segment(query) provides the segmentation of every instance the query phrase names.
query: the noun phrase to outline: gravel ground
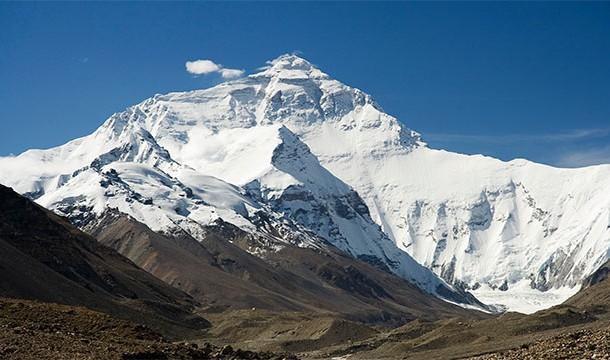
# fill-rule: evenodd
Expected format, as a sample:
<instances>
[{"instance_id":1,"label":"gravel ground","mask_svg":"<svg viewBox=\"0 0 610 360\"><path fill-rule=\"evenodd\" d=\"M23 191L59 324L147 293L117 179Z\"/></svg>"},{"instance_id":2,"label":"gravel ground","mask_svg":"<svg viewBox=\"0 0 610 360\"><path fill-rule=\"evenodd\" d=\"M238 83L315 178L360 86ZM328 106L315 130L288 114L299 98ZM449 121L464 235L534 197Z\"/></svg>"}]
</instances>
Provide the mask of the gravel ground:
<instances>
[{"instance_id":1,"label":"gravel ground","mask_svg":"<svg viewBox=\"0 0 610 360\"><path fill-rule=\"evenodd\" d=\"M537 341L531 344L521 346L519 349L514 349L498 353L490 354L473 358L477 360L488 360L505 359L509 360L518 359L547 359L551 360L572 359L610 359L610 328L595 330L582 330Z\"/></svg>"}]
</instances>

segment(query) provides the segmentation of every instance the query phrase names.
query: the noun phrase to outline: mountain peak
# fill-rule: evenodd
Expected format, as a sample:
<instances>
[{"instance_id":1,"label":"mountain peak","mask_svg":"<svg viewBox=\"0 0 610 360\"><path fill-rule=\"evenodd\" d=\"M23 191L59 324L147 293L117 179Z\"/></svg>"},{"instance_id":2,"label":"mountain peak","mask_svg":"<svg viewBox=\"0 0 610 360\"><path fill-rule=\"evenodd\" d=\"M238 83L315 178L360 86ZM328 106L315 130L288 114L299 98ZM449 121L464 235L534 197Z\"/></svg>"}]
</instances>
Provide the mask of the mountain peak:
<instances>
[{"instance_id":1,"label":"mountain peak","mask_svg":"<svg viewBox=\"0 0 610 360\"><path fill-rule=\"evenodd\" d=\"M297 55L291 54L284 54L272 60L267 62L268 66L262 72L252 75L255 77L263 76L268 77L291 78L328 78L328 75L324 73L311 63L305 59Z\"/></svg>"},{"instance_id":2,"label":"mountain peak","mask_svg":"<svg viewBox=\"0 0 610 360\"><path fill-rule=\"evenodd\" d=\"M296 68L305 70L306 69L311 69L316 67L304 58L294 54L283 54L272 60L268 62L272 67L286 69L294 69Z\"/></svg>"}]
</instances>

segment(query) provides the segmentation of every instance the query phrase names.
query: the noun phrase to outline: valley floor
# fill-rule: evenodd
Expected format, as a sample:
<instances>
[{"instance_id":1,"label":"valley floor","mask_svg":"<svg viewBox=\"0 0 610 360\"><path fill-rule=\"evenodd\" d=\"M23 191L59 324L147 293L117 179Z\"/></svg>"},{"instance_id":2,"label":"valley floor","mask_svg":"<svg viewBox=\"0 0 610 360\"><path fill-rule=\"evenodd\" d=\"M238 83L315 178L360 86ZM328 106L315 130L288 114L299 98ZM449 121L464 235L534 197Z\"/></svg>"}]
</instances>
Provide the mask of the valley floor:
<instances>
[{"instance_id":1,"label":"valley floor","mask_svg":"<svg viewBox=\"0 0 610 360\"><path fill-rule=\"evenodd\" d=\"M203 315L213 323L207 341L223 340L251 350L280 351L291 352L304 359L340 359L344 360L381 359L598 359L610 359L610 321L605 312L596 313L567 306L560 306L530 315L511 313L484 320L448 319L435 322L416 320L394 329L377 328L330 317L310 316L302 314L276 314L254 310L247 310Z\"/></svg>"},{"instance_id":2,"label":"valley floor","mask_svg":"<svg viewBox=\"0 0 610 360\"><path fill-rule=\"evenodd\" d=\"M200 345L190 342L171 342L165 339L158 333L145 326L114 318L108 315L78 307L22 300L0 299L0 359L40 360L45 359L80 360L135 359L211 359L289 360L297 357L284 354L275 354L268 352L256 352L234 349L230 346L218 347L205 342Z\"/></svg>"},{"instance_id":3,"label":"valley floor","mask_svg":"<svg viewBox=\"0 0 610 360\"><path fill-rule=\"evenodd\" d=\"M208 332L193 339L172 342L150 328L84 308L22 300L0 299L0 359L283 359L340 359L345 360L374 359L473 359L480 360L505 359L610 359L610 321L605 312L594 313L566 306L562 306L529 315L509 313L493 318L481 320L451 319L432 322L416 320L394 329L369 326L328 315L283 312L277 313L254 309L233 310L205 309L199 311L213 324Z\"/></svg>"}]
</instances>

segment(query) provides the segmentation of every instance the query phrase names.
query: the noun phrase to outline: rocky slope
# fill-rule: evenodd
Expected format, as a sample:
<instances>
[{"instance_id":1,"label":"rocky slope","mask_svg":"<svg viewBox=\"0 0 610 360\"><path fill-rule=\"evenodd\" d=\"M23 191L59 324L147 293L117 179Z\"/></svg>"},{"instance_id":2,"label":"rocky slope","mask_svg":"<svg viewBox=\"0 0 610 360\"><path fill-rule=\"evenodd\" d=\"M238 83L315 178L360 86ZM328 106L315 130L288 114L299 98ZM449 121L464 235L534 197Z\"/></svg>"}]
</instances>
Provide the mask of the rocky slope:
<instances>
[{"instance_id":1,"label":"rocky slope","mask_svg":"<svg viewBox=\"0 0 610 360\"><path fill-rule=\"evenodd\" d=\"M370 337L347 344L340 344L320 349L316 352L320 358L345 356L349 354L349 359L394 359L398 358L419 359L445 359L449 358L498 359L610 359L610 282L607 277L608 269L607 263L586 280L586 287L560 305L531 314L507 313L481 320L463 319L446 319L432 322L417 320L387 331L374 334Z\"/></svg>"},{"instance_id":2,"label":"rocky slope","mask_svg":"<svg viewBox=\"0 0 610 360\"><path fill-rule=\"evenodd\" d=\"M481 318L485 314L466 310L430 296L412 284L386 271L349 256L332 247L314 249L285 245L280 250L268 253L263 257L255 256L247 252L255 241L252 235L231 224L219 221L205 227L206 234L200 241L185 232L178 234L159 234L127 215L112 211L103 215L99 223L92 224L86 229L102 243L115 249L155 276L193 296L207 308L220 312L252 308L275 312L297 312L393 326L418 318L432 320L448 317Z\"/></svg>"},{"instance_id":3,"label":"rocky slope","mask_svg":"<svg viewBox=\"0 0 610 360\"><path fill-rule=\"evenodd\" d=\"M473 360L512 360L529 359L552 360L589 359L610 359L610 331L607 329L599 329L597 330L580 330L537 341L531 344L526 344L517 349L513 349L506 351L474 357Z\"/></svg>"},{"instance_id":4,"label":"rocky slope","mask_svg":"<svg viewBox=\"0 0 610 360\"><path fill-rule=\"evenodd\" d=\"M256 237L233 225L219 221L204 228L207 236L198 242L186 232L171 235L154 232L131 217L110 209L95 223L88 223L88 229L97 239L82 232L60 217L5 187L0 185L0 248L4 251L0 261L0 296L9 296L12 300L0 298L0 356L7 359L108 358L137 359L147 358L188 359L293 359L292 355L276 355L262 350L308 353L325 347L366 338L377 332L371 325L394 326L417 319L436 320L447 317L486 318L490 315L464 309L431 296L412 284L392 274L349 256L334 248L314 249L288 245L262 259L247 252ZM136 263L166 282L191 294L194 298L166 285L114 251L111 247L131 258ZM217 344L238 343L258 352L209 345L207 340ZM159 332L177 339L193 339L193 345L169 343ZM158 331L117 318L146 324ZM212 325L195 312L214 319ZM13 299L37 299L42 303ZM80 306L101 311L112 316L85 309Z\"/></svg>"},{"instance_id":5,"label":"rocky slope","mask_svg":"<svg viewBox=\"0 0 610 360\"><path fill-rule=\"evenodd\" d=\"M165 333L180 336L207 328L209 324L206 320L191 313L199 303L185 293L169 286L136 266L130 261L113 250L100 244L93 238L77 229L65 220L5 187L0 185L0 285L0 296L5 297L30 299L88 307L124 318L143 322Z\"/></svg>"}]
</instances>

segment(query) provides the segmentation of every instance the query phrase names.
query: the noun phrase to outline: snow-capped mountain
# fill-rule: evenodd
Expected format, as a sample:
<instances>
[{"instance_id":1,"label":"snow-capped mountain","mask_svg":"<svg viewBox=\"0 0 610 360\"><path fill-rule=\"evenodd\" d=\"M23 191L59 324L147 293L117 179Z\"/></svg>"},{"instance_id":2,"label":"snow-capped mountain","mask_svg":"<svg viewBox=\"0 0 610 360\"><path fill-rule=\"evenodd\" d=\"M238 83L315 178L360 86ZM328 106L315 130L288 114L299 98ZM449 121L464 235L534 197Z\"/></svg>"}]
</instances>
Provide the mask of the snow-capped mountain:
<instances>
[{"instance_id":1,"label":"snow-capped mountain","mask_svg":"<svg viewBox=\"0 0 610 360\"><path fill-rule=\"evenodd\" d=\"M185 230L196 239L205 239L207 228L221 220L237 226L251 235L249 252L260 256L288 245L321 249L331 244L353 256L395 273L416 284L425 291L452 301L478 304L472 296L455 289L398 248L371 218L367 206L355 191L322 167L306 145L289 129L278 123L270 123L245 129L252 122L234 122L248 116L239 111L232 112L235 118L226 117L232 113L220 106L217 110L222 117L210 120L200 114L191 114L198 119L184 117L169 107L158 96L111 117L92 134L49 150L30 150L16 157L0 159L0 181L64 216L83 229L93 228L109 209L116 209L149 226L152 230L169 234L178 234Z\"/></svg>"},{"instance_id":2,"label":"snow-capped mountain","mask_svg":"<svg viewBox=\"0 0 610 360\"><path fill-rule=\"evenodd\" d=\"M300 246L320 246L319 237L354 256L380 265L436 294L443 283L420 263L448 282L474 291L482 300L504 305L514 310L531 311L558 303L579 289L581 280L609 258L610 240L610 166L602 166L580 169L558 169L521 160L505 162L482 156L469 156L430 149L417 134L383 111L370 96L333 79L302 58L288 54L271 61L264 71L205 90L157 95L109 118L95 133L49 150L30 150L16 157L0 158L0 182L30 196L43 205L72 217L74 221L90 221L109 207L116 207L157 231L186 230L195 237L218 217L253 234L268 252L286 240ZM273 230L265 229L256 213L271 217ZM278 228L285 236L274 236Z\"/></svg>"}]
</instances>

